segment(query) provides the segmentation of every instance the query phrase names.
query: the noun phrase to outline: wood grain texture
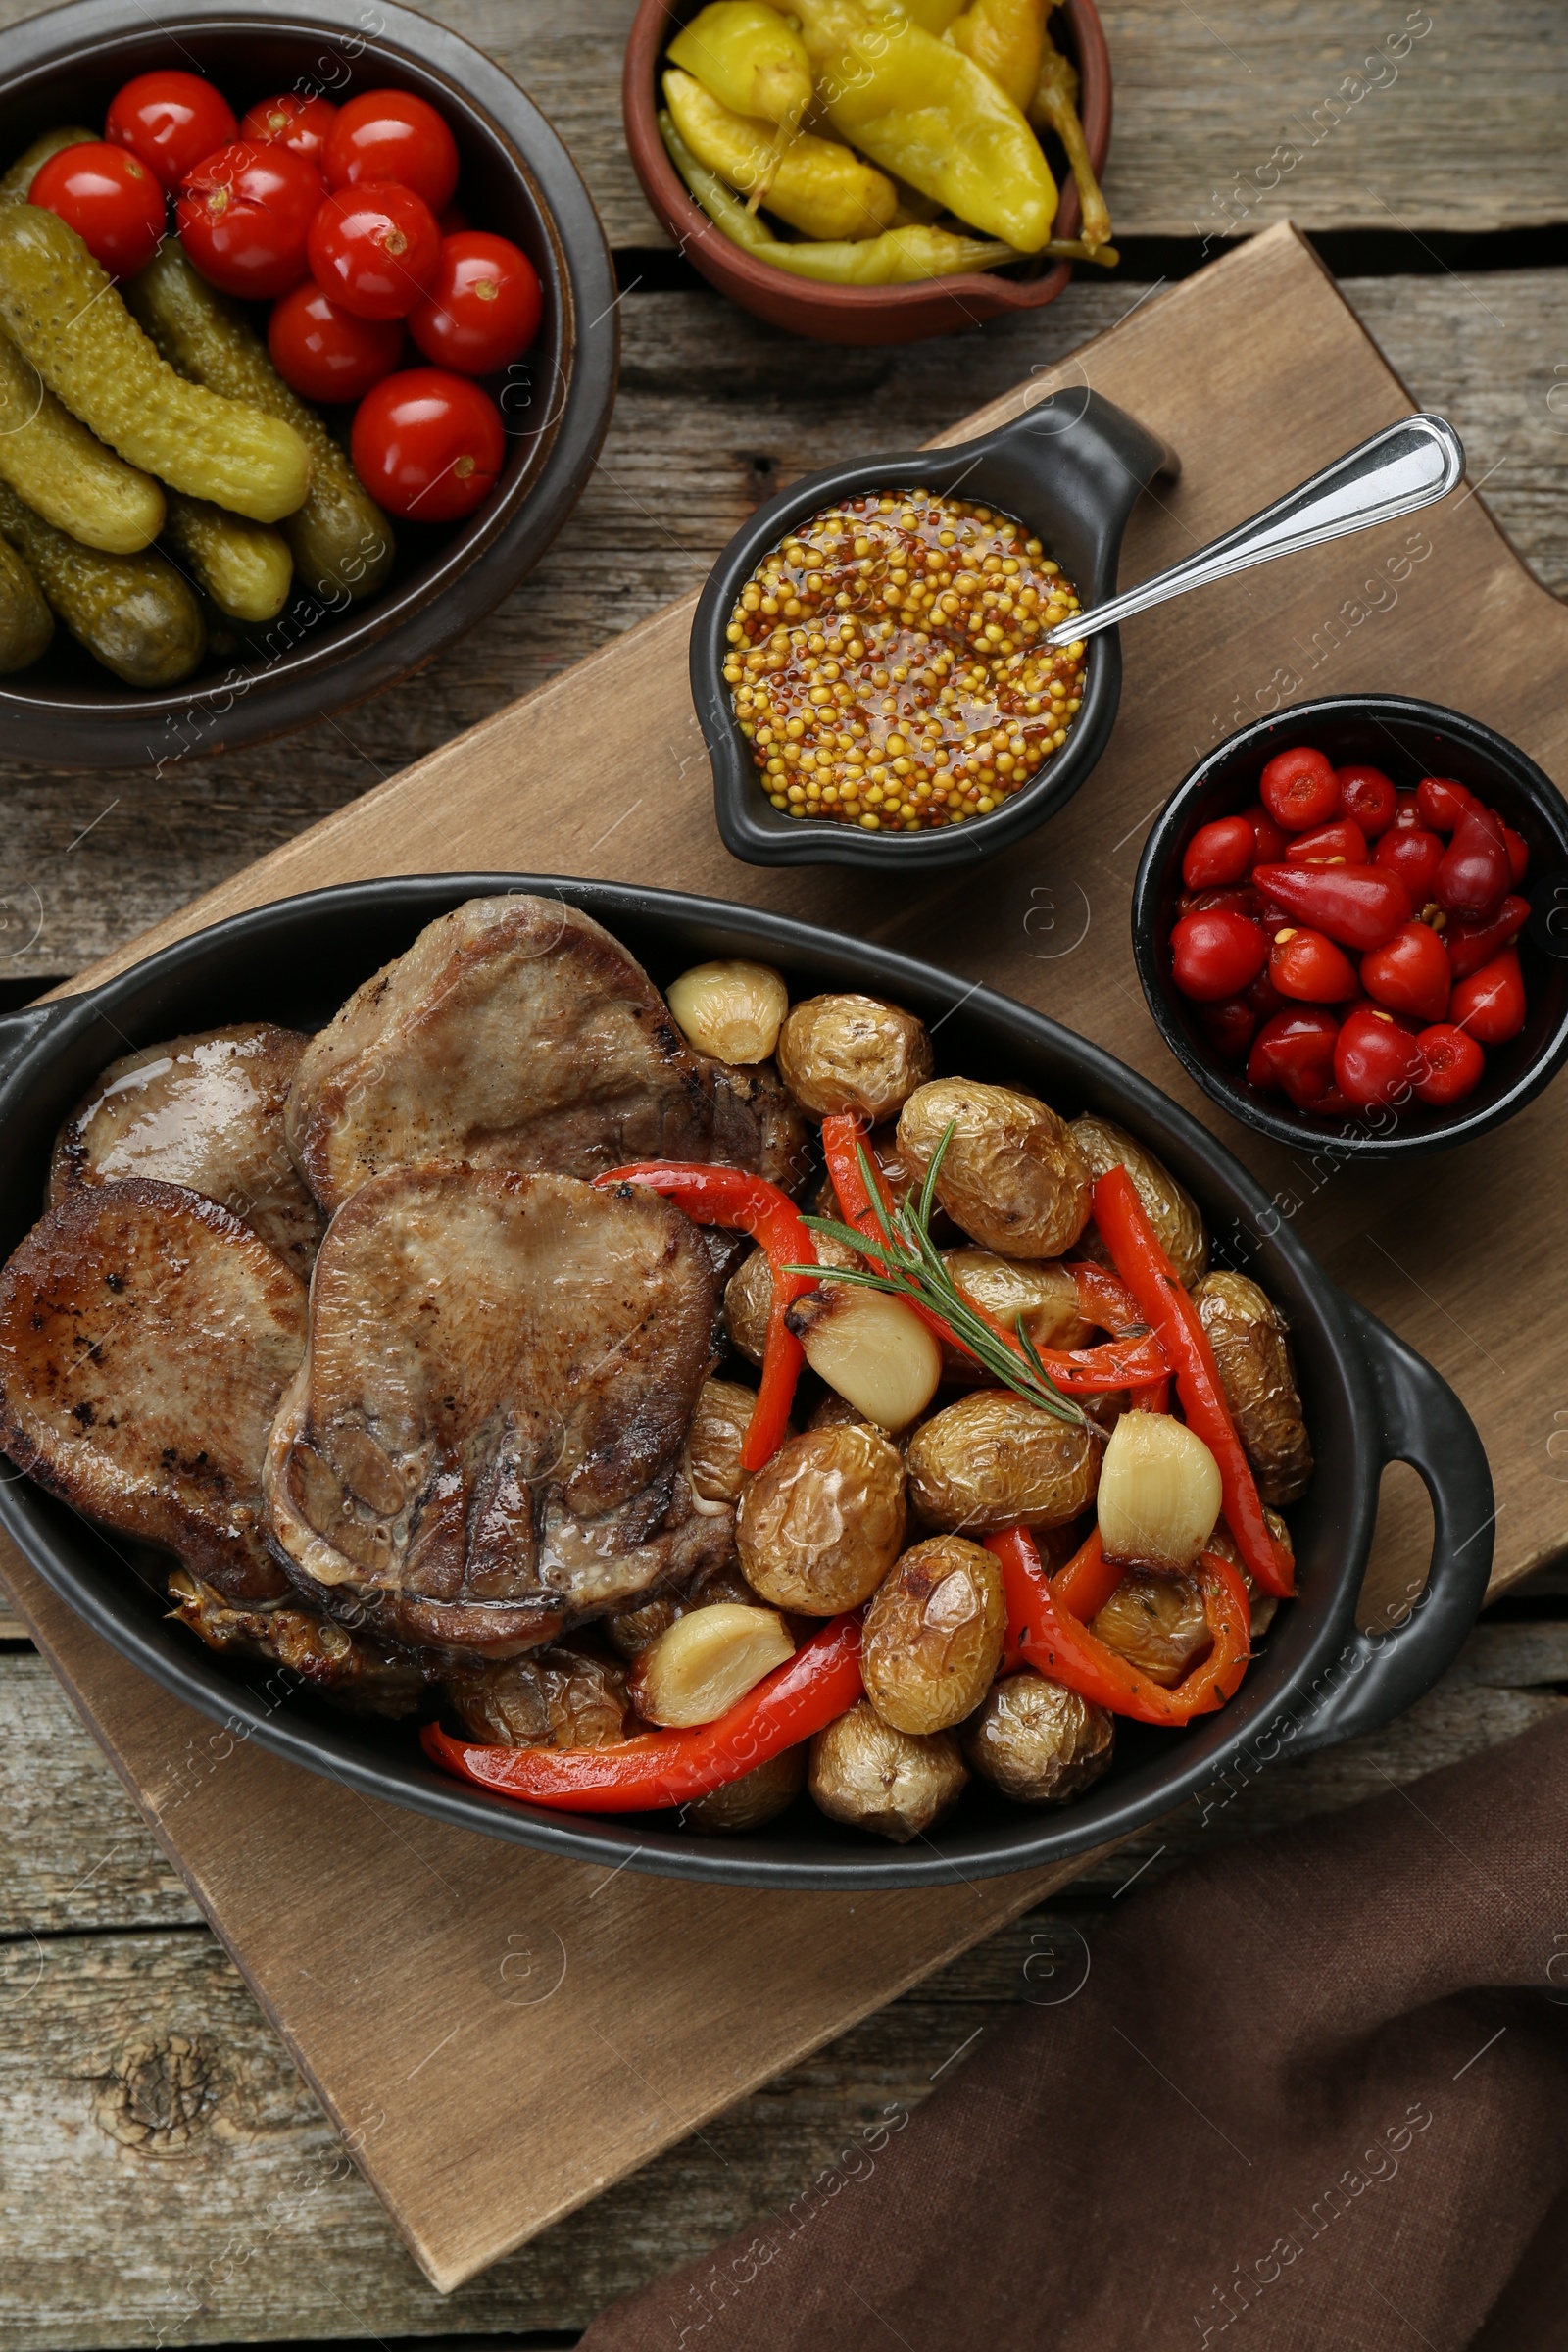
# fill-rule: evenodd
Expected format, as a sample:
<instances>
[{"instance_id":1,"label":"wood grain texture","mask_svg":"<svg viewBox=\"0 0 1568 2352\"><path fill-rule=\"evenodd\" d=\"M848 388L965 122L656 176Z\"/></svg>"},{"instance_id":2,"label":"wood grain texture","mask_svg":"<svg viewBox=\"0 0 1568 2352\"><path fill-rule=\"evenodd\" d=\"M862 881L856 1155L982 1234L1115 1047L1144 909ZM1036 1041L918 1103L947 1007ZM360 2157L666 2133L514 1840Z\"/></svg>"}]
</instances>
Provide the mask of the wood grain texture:
<instances>
[{"instance_id":1,"label":"wood grain texture","mask_svg":"<svg viewBox=\"0 0 1568 2352\"><path fill-rule=\"evenodd\" d=\"M1181 0L1100 0L1114 68L1115 120L1106 189L1118 234L1234 235L1291 217L1307 228L1494 228L1568 219L1568 172L1561 132L1568 81L1557 0L1205 0L1201 11ZM620 111L620 59L636 0L425 0L424 12L484 49L533 96L572 152L615 247L667 243L649 211L626 157ZM34 6L0 0L0 26L39 12Z\"/></svg>"},{"instance_id":2,"label":"wood grain texture","mask_svg":"<svg viewBox=\"0 0 1568 2352\"><path fill-rule=\"evenodd\" d=\"M901 2121L1014 2004L1071 1993L1105 1908L1143 1864L1139 1885L1220 1842L1360 1799L1507 1737L1567 1703L1568 1625L1480 1627L1443 1686L1388 1733L1212 1795L1119 1853L1048 1908L1034 1910L703 2129L447 2299L423 2280L235 1970L200 1926L85 1937L80 1884L98 1854L128 1839L154 1887L162 1858L140 1821L128 1825L121 1787L36 1661L0 1660L0 1714L8 1747L29 1731L0 1820L7 1896L24 1887L31 1911L7 1900L0 1927L0 2130L6 2150L5 2266L0 2266L0 2351L497 2331L581 2327L612 2297L702 2251L769 2209L808 2216L812 2183L833 2167L851 2187L871 2161L897 2163ZM75 1776L75 1805L56 1810L58 1772ZM126 1925L137 1914L122 1863ZM864 2134L890 2133L873 2155Z\"/></svg>"},{"instance_id":3,"label":"wood grain texture","mask_svg":"<svg viewBox=\"0 0 1568 2352\"><path fill-rule=\"evenodd\" d=\"M387 2116L361 2155L434 2275L452 2280L655 2148L1004 1916L1007 1903L959 1923L922 1896L919 1916L807 1926L814 1980L803 1987L784 1966L780 1908L725 1922L723 1981L700 1996L653 1976L657 1941L636 1941L649 1883L622 1874L585 1931L587 1889L534 1876L535 1859L393 1818L245 1752L192 1774L187 1743L199 1737L24 1575L17 1597L183 1848L187 1876L225 1928L339 2123ZM1469 668L1469 706L1504 721L1549 763L1568 726L1544 686L1561 661L1564 615L1514 563L1473 499L1431 518L1429 552L1407 563L1395 600L1364 624L1341 617L1360 588L1365 551L1323 550L1266 598L1242 582L1136 624L1120 731L1092 793L1004 876L905 898L829 873L784 878L731 866L715 848L684 688L683 613L653 619L562 681L326 823L179 921L352 872L487 863L666 878L860 927L1039 1001L1171 1083L1125 975L1125 903L1140 824L1168 784L1172 743L1210 740L1216 685L1266 686L1292 647L1336 686L1374 683L1386 662L1412 691L1441 691L1454 571L1480 583L1487 628ZM1304 250L1277 233L1137 314L1117 336L1082 352L1072 366L1180 445L1189 466L1180 491L1141 515L1128 564L1133 577L1250 509L1404 406L1398 389ZM1524 1217L1549 1248L1560 1152L1547 1100L1511 1130L1509 1218L1486 1201L1487 1166L1472 1167L1467 1248L1481 1262L1473 1296L1437 1206L1416 1226L1409 1187L1363 1188L1348 1177L1294 1211L1320 1248L1351 1252L1382 1227L1419 1285L1468 1341L1528 1275L1501 1228ZM1541 1399L1488 1369L1467 1381L1507 1488L1503 1535L1511 1573L1563 1523L1563 1494L1538 1457ZM575 1986L570 2045L559 2004L547 2037L472 1973L507 1956L508 1900L522 1902L526 1930L560 1916L607 1976ZM1073 959L1039 960L1021 924L1031 890L1083 890L1094 918ZM1395 1316L1465 1387L1451 1330L1425 1341L1419 1298ZM1193 406L1216 344L1238 354L1225 404ZM709 1958L693 1889L681 1889L682 1959ZM789 2032L757 2010L756 1985L781 1983L791 1983ZM585 2103L597 2108L598 2154L586 2160L570 2137ZM410 2089L454 2021L473 2034ZM526 2075L534 2097L523 2144L513 2084ZM544 2145L549 2178L515 2179L527 2149ZM1358 1287L1380 1304L1391 1281L1374 1265ZM1393 1572L1407 1573L1413 1543L1395 1534ZM268 1833L283 1838L299 1876L286 1880ZM1215 677L1214 645L1227 646L1233 677ZM1421 1255L1436 1224L1445 1262Z\"/></svg>"},{"instance_id":4,"label":"wood grain texture","mask_svg":"<svg viewBox=\"0 0 1568 2352\"><path fill-rule=\"evenodd\" d=\"M287 742L175 769L156 783L139 774L41 775L0 762L0 978L74 972L593 649L693 587L755 505L803 471L862 450L909 446L1112 326L1149 289L1077 287L1043 315L900 352L836 352L793 342L709 295L634 295L622 305L624 358L619 402L601 461L572 521L539 570L467 639L415 680ZM1548 588L1568 590L1568 403L1557 368L1568 365L1568 272L1352 281L1341 287L1418 404L1450 416L1463 436L1483 501Z\"/></svg>"}]
</instances>

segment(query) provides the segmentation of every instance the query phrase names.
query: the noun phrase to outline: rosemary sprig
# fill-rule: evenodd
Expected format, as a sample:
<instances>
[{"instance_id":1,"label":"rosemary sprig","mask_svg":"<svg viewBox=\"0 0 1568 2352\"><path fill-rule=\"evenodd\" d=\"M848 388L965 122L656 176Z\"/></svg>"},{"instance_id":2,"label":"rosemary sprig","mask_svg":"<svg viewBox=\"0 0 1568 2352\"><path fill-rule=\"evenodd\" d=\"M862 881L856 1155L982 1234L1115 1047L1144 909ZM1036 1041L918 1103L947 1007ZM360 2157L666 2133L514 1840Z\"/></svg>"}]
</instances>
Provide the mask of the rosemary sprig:
<instances>
[{"instance_id":1,"label":"rosemary sprig","mask_svg":"<svg viewBox=\"0 0 1568 2352\"><path fill-rule=\"evenodd\" d=\"M1045 1412L1076 1426L1087 1426L1087 1415L1052 1382L1019 1314L1014 1325L1025 1361L1020 1359L964 1297L932 1242L929 1229L940 1167L956 1127L951 1121L939 1141L916 1202L908 1200L889 1215L863 1144L857 1146L864 1186L882 1239L878 1240L830 1217L806 1216L807 1228L882 1262L882 1270L796 1266L784 1270L826 1281L868 1287L918 1303L941 1317L963 1347L1001 1383Z\"/></svg>"}]
</instances>

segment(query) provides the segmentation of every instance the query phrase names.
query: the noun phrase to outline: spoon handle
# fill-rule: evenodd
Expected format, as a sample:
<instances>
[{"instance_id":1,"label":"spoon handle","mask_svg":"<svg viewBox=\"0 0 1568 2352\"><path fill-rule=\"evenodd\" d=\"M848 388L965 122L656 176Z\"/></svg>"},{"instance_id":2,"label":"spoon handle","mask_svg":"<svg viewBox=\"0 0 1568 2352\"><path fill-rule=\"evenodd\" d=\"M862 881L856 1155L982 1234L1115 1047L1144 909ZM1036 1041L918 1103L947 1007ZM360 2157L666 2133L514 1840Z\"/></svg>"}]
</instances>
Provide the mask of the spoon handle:
<instances>
[{"instance_id":1,"label":"spoon handle","mask_svg":"<svg viewBox=\"0 0 1568 2352\"><path fill-rule=\"evenodd\" d=\"M1459 483L1464 467L1464 449L1452 425L1437 415L1415 415L1386 428L1290 493L1164 572L1049 631L1043 642L1054 647L1078 642L1164 601L1246 568L1409 513L1444 497Z\"/></svg>"}]
</instances>

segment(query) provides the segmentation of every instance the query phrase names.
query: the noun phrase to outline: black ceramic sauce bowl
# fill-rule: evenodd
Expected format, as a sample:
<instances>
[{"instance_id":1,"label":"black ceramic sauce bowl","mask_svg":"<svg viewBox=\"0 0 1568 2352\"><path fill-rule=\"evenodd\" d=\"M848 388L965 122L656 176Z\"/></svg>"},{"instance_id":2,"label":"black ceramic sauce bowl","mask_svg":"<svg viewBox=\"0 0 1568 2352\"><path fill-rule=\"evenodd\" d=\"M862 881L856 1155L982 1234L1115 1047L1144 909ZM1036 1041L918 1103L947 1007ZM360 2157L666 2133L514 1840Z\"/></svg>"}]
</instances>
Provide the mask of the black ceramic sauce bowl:
<instances>
[{"instance_id":1,"label":"black ceramic sauce bowl","mask_svg":"<svg viewBox=\"0 0 1568 2352\"><path fill-rule=\"evenodd\" d=\"M1513 743L1477 720L1433 704L1392 695L1360 695L1298 704L1228 738L1192 770L1166 806L1146 844L1132 894L1132 932L1135 959L1148 1004L1168 1047L1209 1096L1239 1120L1277 1141L1378 1159L1407 1158L1466 1141L1502 1123L1540 1094L1568 1059L1568 803L1545 773ZM1346 1116L1318 1117L1298 1111L1287 1100L1247 1086L1244 1063L1226 1062L1208 1042L1196 1005L1179 994L1170 978L1169 939L1183 886L1181 868L1186 848L1200 826L1256 802L1261 769L1275 754L1299 743L1319 748L1336 767L1364 760L1383 769L1401 792L1430 774L1454 779L1477 793L1524 836L1532 855L1525 889L1534 912L1518 947L1529 1007L1524 1029L1508 1044L1486 1050L1486 1072L1474 1093L1448 1109L1430 1108L1414 1101Z\"/></svg>"},{"instance_id":2,"label":"black ceramic sauce bowl","mask_svg":"<svg viewBox=\"0 0 1568 2352\"><path fill-rule=\"evenodd\" d=\"M167 691L139 692L118 682L61 630L39 664L0 680L0 724L9 756L63 768L140 765L215 754L285 732L372 694L439 655L491 610L533 566L564 523L591 471L612 406L618 357L614 274L594 207L564 146L519 87L471 43L393 0L312 0L309 8L263 8L254 0L170 0L155 11L126 10L116 0L76 0L0 30L0 161L8 162L43 131L75 122L97 130L113 93L131 75L171 65L209 75L237 111L281 90L323 94L336 104L359 91L400 85L428 98L451 126L461 155L460 198L474 223L509 237L525 251L541 277L545 314L533 348L491 390L500 403L509 440L499 487L467 520L446 526L394 523L400 556L387 587L362 604L333 604L300 590L269 628L239 632L189 680Z\"/></svg>"},{"instance_id":3,"label":"black ceramic sauce bowl","mask_svg":"<svg viewBox=\"0 0 1568 2352\"><path fill-rule=\"evenodd\" d=\"M125 1546L15 1474L0 1479L0 1522L33 1566L97 1631L172 1693L287 1759L435 1818L556 1853L679 1877L739 1884L855 1890L938 1884L1033 1867L1130 1834L1207 1787L1242 1757L1250 1769L1373 1728L1422 1694L1457 1651L1485 1592L1492 1551L1492 1486L1480 1440L1455 1396L1428 1364L1329 1282L1246 1170L1196 1120L1101 1050L1022 1005L898 955L756 909L621 886L492 873L373 881L304 896L236 916L160 953L91 992L0 1020L0 1256L11 1251L38 1215L55 1128L111 1057L186 1030L256 1015L309 1028L325 1020L355 986L411 944L423 925L472 896L514 889L552 892L599 918L663 985L699 959L743 955L780 967L795 994L868 988L938 1021L939 1070L1022 1085L1069 1115L1091 1106L1144 1139L1200 1200L1219 1253L1253 1272L1288 1314L1318 1468L1306 1497L1291 1511L1300 1597L1282 1607L1239 1692L1224 1709L1173 1734L1121 1722L1113 1769L1079 1801L1060 1810L1023 1810L975 1786L941 1830L906 1848L830 1824L804 1798L767 1831L737 1839L683 1832L668 1816L574 1817L514 1804L445 1776L424 1758L412 1729L350 1719L280 1675L220 1660L169 1619L163 1595L135 1573ZM1382 1634L1357 1633L1353 1619L1387 1461L1412 1461L1432 1492L1436 1528L1430 1582L1409 1620Z\"/></svg>"},{"instance_id":4,"label":"black ceramic sauce bowl","mask_svg":"<svg viewBox=\"0 0 1568 2352\"><path fill-rule=\"evenodd\" d=\"M1035 830L1073 797L1105 749L1115 718L1122 679L1119 634L1110 629L1091 640L1079 711L1063 745L1027 785L986 815L928 831L872 833L849 823L792 817L771 806L739 724L724 674L726 632L737 599L760 561L791 531L836 501L870 491L925 490L988 504L1027 523L1089 609L1114 594L1122 534L1138 495L1159 472L1174 478L1179 463L1152 434L1100 394L1079 388L1050 396L989 435L954 446L853 462L806 478L759 510L719 557L700 599L690 642L694 703L712 763L716 821L728 850L751 864L835 863L886 870L926 871L974 863Z\"/></svg>"}]
</instances>

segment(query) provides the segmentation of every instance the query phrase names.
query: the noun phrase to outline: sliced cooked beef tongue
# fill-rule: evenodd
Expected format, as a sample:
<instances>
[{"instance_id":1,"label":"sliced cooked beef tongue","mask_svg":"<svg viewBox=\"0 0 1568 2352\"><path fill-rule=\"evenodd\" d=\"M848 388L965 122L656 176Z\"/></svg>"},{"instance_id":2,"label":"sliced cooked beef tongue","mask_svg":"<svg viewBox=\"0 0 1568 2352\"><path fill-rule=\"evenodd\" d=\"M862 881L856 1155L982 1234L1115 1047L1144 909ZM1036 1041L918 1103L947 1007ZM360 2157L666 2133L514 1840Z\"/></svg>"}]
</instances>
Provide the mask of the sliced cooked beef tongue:
<instances>
[{"instance_id":1,"label":"sliced cooked beef tongue","mask_svg":"<svg viewBox=\"0 0 1568 2352\"><path fill-rule=\"evenodd\" d=\"M736 1069L696 1056L685 1044L660 993L626 950L589 916L554 899L520 895L470 901L428 926L406 954L362 987L306 1049L290 1093L286 1125L295 1159L329 1214L368 1178L396 1167L441 1162L591 1177L639 1158L664 1156L744 1166L791 1188L807 1174L806 1129L799 1113L771 1069Z\"/></svg>"},{"instance_id":2,"label":"sliced cooked beef tongue","mask_svg":"<svg viewBox=\"0 0 1568 2352\"><path fill-rule=\"evenodd\" d=\"M394 1171L364 1182L334 1217L315 1267L307 1355L281 1404L269 1446L266 1487L272 1537L300 1589L331 1609L350 1597L379 1635L478 1659L511 1656L724 1556L733 1539L729 1513L696 1512L678 1463L698 1392L711 1362L717 1286L698 1229L659 1196L627 1186L609 1193L569 1177L438 1165Z\"/></svg>"},{"instance_id":3,"label":"sliced cooked beef tongue","mask_svg":"<svg viewBox=\"0 0 1568 2352\"><path fill-rule=\"evenodd\" d=\"M260 1477L268 1431L305 1346L307 1290L298 1274L231 1213L179 1185L135 1178L80 1185L45 1214L0 1271L0 1443L18 1465L92 1520L168 1548L228 1600L263 1601L289 1589L262 1535Z\"/></svg>"},{"instance_id":4,"label":"sliced cooked beef tongue","mask_svg":"<svg viewBox=\"0 0 1568 2352\"><path fill-rule=\"evenodd\" d=\"M184 1185L229 1210L307 1277L325 1220L293 1163L284 1133L284 1105L307 1038L300 1032L262 1022L247 1022L177 1038L137 1051L110 1064L64 1124L56 1141L48 1200L56 1205L77 1186L139 1177Z\"/></svg>"}]
</instances>

